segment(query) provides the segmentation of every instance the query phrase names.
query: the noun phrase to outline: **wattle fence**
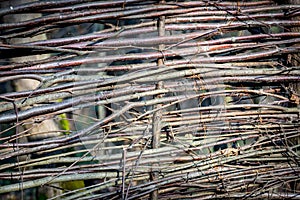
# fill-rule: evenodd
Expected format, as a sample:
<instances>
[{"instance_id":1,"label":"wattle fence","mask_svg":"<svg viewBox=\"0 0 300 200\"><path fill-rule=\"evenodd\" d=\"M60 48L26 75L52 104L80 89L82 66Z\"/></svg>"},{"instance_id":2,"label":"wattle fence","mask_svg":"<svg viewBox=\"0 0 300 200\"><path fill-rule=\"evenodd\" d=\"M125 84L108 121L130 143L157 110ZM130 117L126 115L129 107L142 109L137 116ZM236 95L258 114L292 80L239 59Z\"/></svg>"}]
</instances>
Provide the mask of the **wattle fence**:
<instances>
[{"instance_id":1,"label":"wattle fence","mask_svg":"<svg viewBox=\"0 0 300 200\"><path fill-rule=\"evenodd\" d=\"M300 4L278 4L273 1L159 1L123 0L109 1L61 0L32 2L12 1L1 3L0 48L0 197L30 199L33 194L39 200L44 190L47 199L289 199L300 199L299 135L300 131L299 117L300 89L299 49Z\"/></svg>"}]
</instances>

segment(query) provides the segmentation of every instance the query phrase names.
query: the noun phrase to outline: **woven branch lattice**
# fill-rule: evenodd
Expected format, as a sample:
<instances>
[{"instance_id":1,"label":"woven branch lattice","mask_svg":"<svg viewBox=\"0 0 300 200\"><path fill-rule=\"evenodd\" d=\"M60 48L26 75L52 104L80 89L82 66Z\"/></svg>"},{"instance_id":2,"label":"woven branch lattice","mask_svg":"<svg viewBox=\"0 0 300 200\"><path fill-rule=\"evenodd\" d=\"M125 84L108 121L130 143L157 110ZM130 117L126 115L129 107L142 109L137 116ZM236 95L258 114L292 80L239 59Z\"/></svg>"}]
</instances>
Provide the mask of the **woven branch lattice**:
<instances>
[{"instance_id":1,"label":"woven branch lattice","mask_svg":"<svg viewBox=\"0 0 300 200\"><path fill-rule=\"evenodd\" d=\"M296 29L300 26L299 11L300 5L278 5L271 1L144 1L138 0L106 1L62 0L58 1L44 1L4 7L0 11L3 21L0 25L1 36L0 53L0 81L3 86L20 79L36 80L40 84L33 90L15 91L3 90L0 96L0 125L1 129L0 156L0 193L4 195L11 192L41 187L50 187L54 184L74 180L85 180L85 188L67 191L51 198L72 199L190 199L226 198L263 199L300 198L299 173L299 79L299 48L300 34ZM22 140L41 134L29 131L50 119L58 123L64 122L68 124L68 128L60 126L59 135L40 139ZM12 22L6 19L14 15L40 13L41 17L23 21ZM48 39L17 43L11 42L16 38L29 38L46 33ZM32 55L48 55L44 59L18 63L18 58Z\"/></svg>"}]
</instances>

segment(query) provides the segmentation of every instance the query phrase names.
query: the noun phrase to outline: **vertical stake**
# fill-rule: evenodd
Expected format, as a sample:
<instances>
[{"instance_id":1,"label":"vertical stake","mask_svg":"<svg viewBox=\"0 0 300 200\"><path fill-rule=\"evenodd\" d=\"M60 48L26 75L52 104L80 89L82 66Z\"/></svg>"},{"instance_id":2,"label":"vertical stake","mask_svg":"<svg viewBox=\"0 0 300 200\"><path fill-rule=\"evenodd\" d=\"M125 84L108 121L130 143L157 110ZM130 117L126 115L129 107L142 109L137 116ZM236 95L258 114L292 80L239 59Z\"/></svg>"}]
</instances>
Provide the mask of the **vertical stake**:
<instances>
[{"instance_id":1,"label":"vertical stake","mask_svg":"<svg viewBox=\"0 0 300 200\"><path fill-rule=\"evenodd\" d=\"M160 147L160 140L162 124L162 109L161 111L162 104L158 104L154 106L154 109L159 109L153 114L152 125L152 134L153 132L152 141L152 148L155 149ZM165 16L160 16L158 20L158 35L161 36L165 36ZM152 165L152 170L150 174L150 180L155 182L158 178L159 174L156 168L157 167L159 163L157 162ZM157 189L152 192L151 191L150 199L153 200L158 200L158 189ZM157 66L159 67L164 65L164 58L159 58L157 61ZM164 86L163 81L159 81L156 85L156 89L162 89ZM160 44L158 47L159 51L161 52L164 50L165 46L164 44ZM160 94L155 96L155 98L162 98L163 94ZM166 0L160 0L160 4L164 4Z\"/></svg>"}]
</instances>

